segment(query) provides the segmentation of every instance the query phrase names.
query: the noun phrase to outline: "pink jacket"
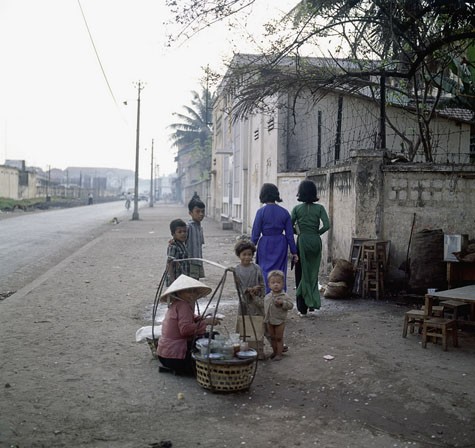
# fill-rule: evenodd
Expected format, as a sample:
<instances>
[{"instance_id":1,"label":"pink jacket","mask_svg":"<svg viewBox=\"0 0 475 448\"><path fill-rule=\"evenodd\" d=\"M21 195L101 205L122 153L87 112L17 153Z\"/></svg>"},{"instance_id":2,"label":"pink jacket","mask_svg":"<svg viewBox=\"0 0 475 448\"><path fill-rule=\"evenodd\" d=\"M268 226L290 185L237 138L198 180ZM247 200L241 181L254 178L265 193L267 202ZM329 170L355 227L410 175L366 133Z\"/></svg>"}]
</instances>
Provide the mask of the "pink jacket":
<instances>
[{"instance_id":1,"label":"pink jacket","mask_svg":"<svg viewBox=\"0 0 475 448\"><path fill-rule=\"evenodd\" d=\"M182 359L186 358L187 347L187 343L195 336L204 334L206 330L206 323L200 320L194 313L194 304L181 300L175 299L171 304L162 323L162 329L158 344L157 354L163 358Z\"/></svg>"}]
</instances>

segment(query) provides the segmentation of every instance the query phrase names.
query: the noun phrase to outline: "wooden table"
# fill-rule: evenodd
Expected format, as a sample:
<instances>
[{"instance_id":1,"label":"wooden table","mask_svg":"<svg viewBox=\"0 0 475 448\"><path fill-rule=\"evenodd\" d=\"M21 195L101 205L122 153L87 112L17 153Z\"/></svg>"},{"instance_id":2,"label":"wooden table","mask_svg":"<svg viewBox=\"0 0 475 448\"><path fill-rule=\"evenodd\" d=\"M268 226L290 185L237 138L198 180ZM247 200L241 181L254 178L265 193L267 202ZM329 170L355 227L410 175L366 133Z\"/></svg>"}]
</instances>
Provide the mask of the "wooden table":
<instances>
[{"instance_id":1,"label":"wooden table","mask_svg":"<svg viewBox=\"0 0 475 448\"><path fill-rule=\"evenodd\" d=\"M470 321L475 324L475 284L471 285L458 288L441 291L425 295L425 311L428 316L432 315L432 308L434 299L443 300L450 300L459 301L470 305Z\"/></svg>"}]
</instances>

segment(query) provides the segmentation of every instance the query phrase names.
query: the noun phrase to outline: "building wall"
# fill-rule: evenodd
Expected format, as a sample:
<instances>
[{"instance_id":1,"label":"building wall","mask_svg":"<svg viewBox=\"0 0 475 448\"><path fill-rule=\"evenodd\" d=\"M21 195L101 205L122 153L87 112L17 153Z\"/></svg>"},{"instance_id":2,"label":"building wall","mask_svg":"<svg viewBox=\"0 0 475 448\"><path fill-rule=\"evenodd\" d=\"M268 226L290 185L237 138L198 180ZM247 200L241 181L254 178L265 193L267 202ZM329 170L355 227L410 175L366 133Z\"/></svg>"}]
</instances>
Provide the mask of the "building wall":
<instances>
[{"instance_id":1,"label":"building wall","mask_svg":"<svg viewBox=\"0 0 475 448\"><path fill-rule=\"evenodd\" d=\"M287 167L288 171L299 171L304 169L330 166L349 159L352 150L361 148L376 149L380 147L379 138L379 105L364 98L329 92L316 103L307 97L300 97L295 104L295 123L290 109L293 105L293 98L288 99L289 116L286 128L288 144ZM470 125L441 117L432 118L430 126L431 132L433 161L439 163L470 163ZM408 147L401 137L388 123L393 123L395 128L411 140L416 140L415 132L416 120L415 116L405 109L388 106L386 111L388 118L386 128L386 150L394 154L407 153ZM413 161L420 162L425 160L422 145ZM321 155L319 165L318 154L319 148Z\"/></svg>"},{"instance_id":2,"label":"building wall","mask_svg":"<svg viewBox=\"0 0 475 448\"><path fill-rule=\"evenodd\" d=\"M5 166L0 166L0 197L17 200L20 199L19 194L19 171L18 169Z\"/></svg>"},{"instance_id":3,"label":"building wall","mask_svg":"<svg viewBox=\"0 0 475 448\"><path fill-rule=\"evenodd\" d=\"M258 210L262 205L259 200L259 196L261 188L264 183L272 183L277 185L279 159L277 154L278 140L279 134L276 126L270 130L268 124L270 117L265 115L252 116L250 123L250 130L249 135L250 139L249 146L248 196L247 211L248 218L246 225L245 233L250 233L252 228L253 218ZM276 120L277 116L272 118Z\"/></svg>"},{"instance_id":4,"label":"building wall","mask_svg":"<svg viewBox=\"0 0 475 448\"><path fill-rule=\"evenodd\" d=\"M452 163L461 164L470 163L470 145L471 131L470 124L454 120L450 120L441 116L437 116L431 120L429 128L430 128L433 160L436 163ZM386 109L388 120L394 123L395 127L400 130L408 138L412 141L416 140L418 134L415 129L416 117L407 110L393 107L389 107ZM407 143L387 125L386 147L394 153L407 153ZM413 161L422 163L426 162L423 148L421 145Z\"/></svg>"},{"instance_id":5,"label":"building wall","mask_svg":"<svg viewBox=\"0 0 475 448\"><path fill-rule=\"evenodd\" d=\"M26 183L19 186L19 199L32 199L37 197L37 190L36 185L37 183L36 174L31 172L24 172L25 177L26 179Z\"/></svg>"},{"instance_id":6,"label":"building wall","mask_svg":"<svg viewBox=\"0 0 475 448\"><path fill-rule=\"evenodd\" d=\"M215 221L221 221L222 217L225 213L223 209L225 178L224 180L225 165L229 165L228 157L223 154L227 152L232 152L232 147L231 142L228 136L231 123L226 112L226 96L221 95L217 99L213 108L213 118L214 128L212 154L210 191L210 205L207 212L208 216L212 217Z\"/></svg>"}]
</instances>

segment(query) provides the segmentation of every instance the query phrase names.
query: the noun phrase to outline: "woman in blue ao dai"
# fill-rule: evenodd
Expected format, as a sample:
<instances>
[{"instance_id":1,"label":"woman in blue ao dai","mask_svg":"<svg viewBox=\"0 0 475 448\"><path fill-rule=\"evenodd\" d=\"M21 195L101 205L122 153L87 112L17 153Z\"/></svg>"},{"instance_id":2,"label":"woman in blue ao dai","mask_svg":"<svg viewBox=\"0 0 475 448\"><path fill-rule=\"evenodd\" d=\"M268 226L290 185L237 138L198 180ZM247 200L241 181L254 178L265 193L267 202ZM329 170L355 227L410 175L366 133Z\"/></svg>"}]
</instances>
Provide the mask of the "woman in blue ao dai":
<instances>
[{"instance_id":1,"label":"woman in blue ao dai","mask_svg":"<svg viewBox=\"0 0 475 448\"><path fill-rule=\"evenodd\" d=\"M251 237L252 241L257 247L256 262L262 269L265 282L266 294L270 291L267 280L268 273L274 270L283 271L286 279L289 248L292 255L294 263L298 262L297 249L294 239L293 229L290 214L286 209L278 205L276 202L282 202L278 188L274 184L266 183L262 186L259 198L260 202L264 204L257 212L253 224ZM284 285L284 290L286 290L286 281Z\"/></svg>"}]
</instances>

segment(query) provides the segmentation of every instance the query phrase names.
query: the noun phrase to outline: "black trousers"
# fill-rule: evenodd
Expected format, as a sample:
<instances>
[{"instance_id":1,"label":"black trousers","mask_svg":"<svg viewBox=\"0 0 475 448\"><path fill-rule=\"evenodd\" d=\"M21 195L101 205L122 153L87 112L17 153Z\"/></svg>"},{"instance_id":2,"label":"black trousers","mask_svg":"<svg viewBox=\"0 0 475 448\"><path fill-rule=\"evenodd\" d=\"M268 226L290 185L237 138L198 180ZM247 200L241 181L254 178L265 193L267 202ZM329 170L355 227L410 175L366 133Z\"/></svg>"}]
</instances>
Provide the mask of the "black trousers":
<instances>
[{"instance_id":1,"label":"black trousers","mask_svg":"<svg viewBox=\"0 0 475 448\"><path fill-rule=\"evenodd\" d=\"M302 295L297 295L296 299L296 303L297 309L300 313L305 315L308 311L308 308ZM302 271L300 259L300 255L299 257L299 261L294 265L295 273L295 283L297 289L299 285L302 277Z\"/></svg>"},{"instance_id":2,"label":"black trousers","mask_svg":"<svg viewBox=\"0 0 475 448\"><path fill-rule=\"evenodd\" d=\"M187 342L187 350L186 355L184 359L170 358L165 358L158 356L159 361L163 366L172 370L177 374L190 375L194 375L195 373L194 361L191 355L193 345L194 345L194 340Z\"/></svg>"},{"instance_id":3,"label":"black trousers","mask_svg":"<svg viewBox=\"0 0 475 448\"><path fill-rule=\"evenodd\" d=\"M172 370L179 374L190 375L195 375L195 362L192 357L192 353L195 344L195 340L201 338L209 338L209 332L207 332L203 335L199 335L187 342L187 351L185 359L165 358L158 356L159 361L163 366ZM212 338L213 340L215 335L220 333L214 330L212 334Z\"/></svg>"},{"instance_id":4,"label":"black trousers","mask_svg":"<svg viewBox=\"0 0 475 448\"><path fill-rule=\"evenodd\" d=\"M172 370L178 374L189 375L194 375L195 370L194 367L194 362L191 357L191 353L187 353L186 359L165 358L158 356L159 361L163 366Z\"/></svg>"}]
</instances>

